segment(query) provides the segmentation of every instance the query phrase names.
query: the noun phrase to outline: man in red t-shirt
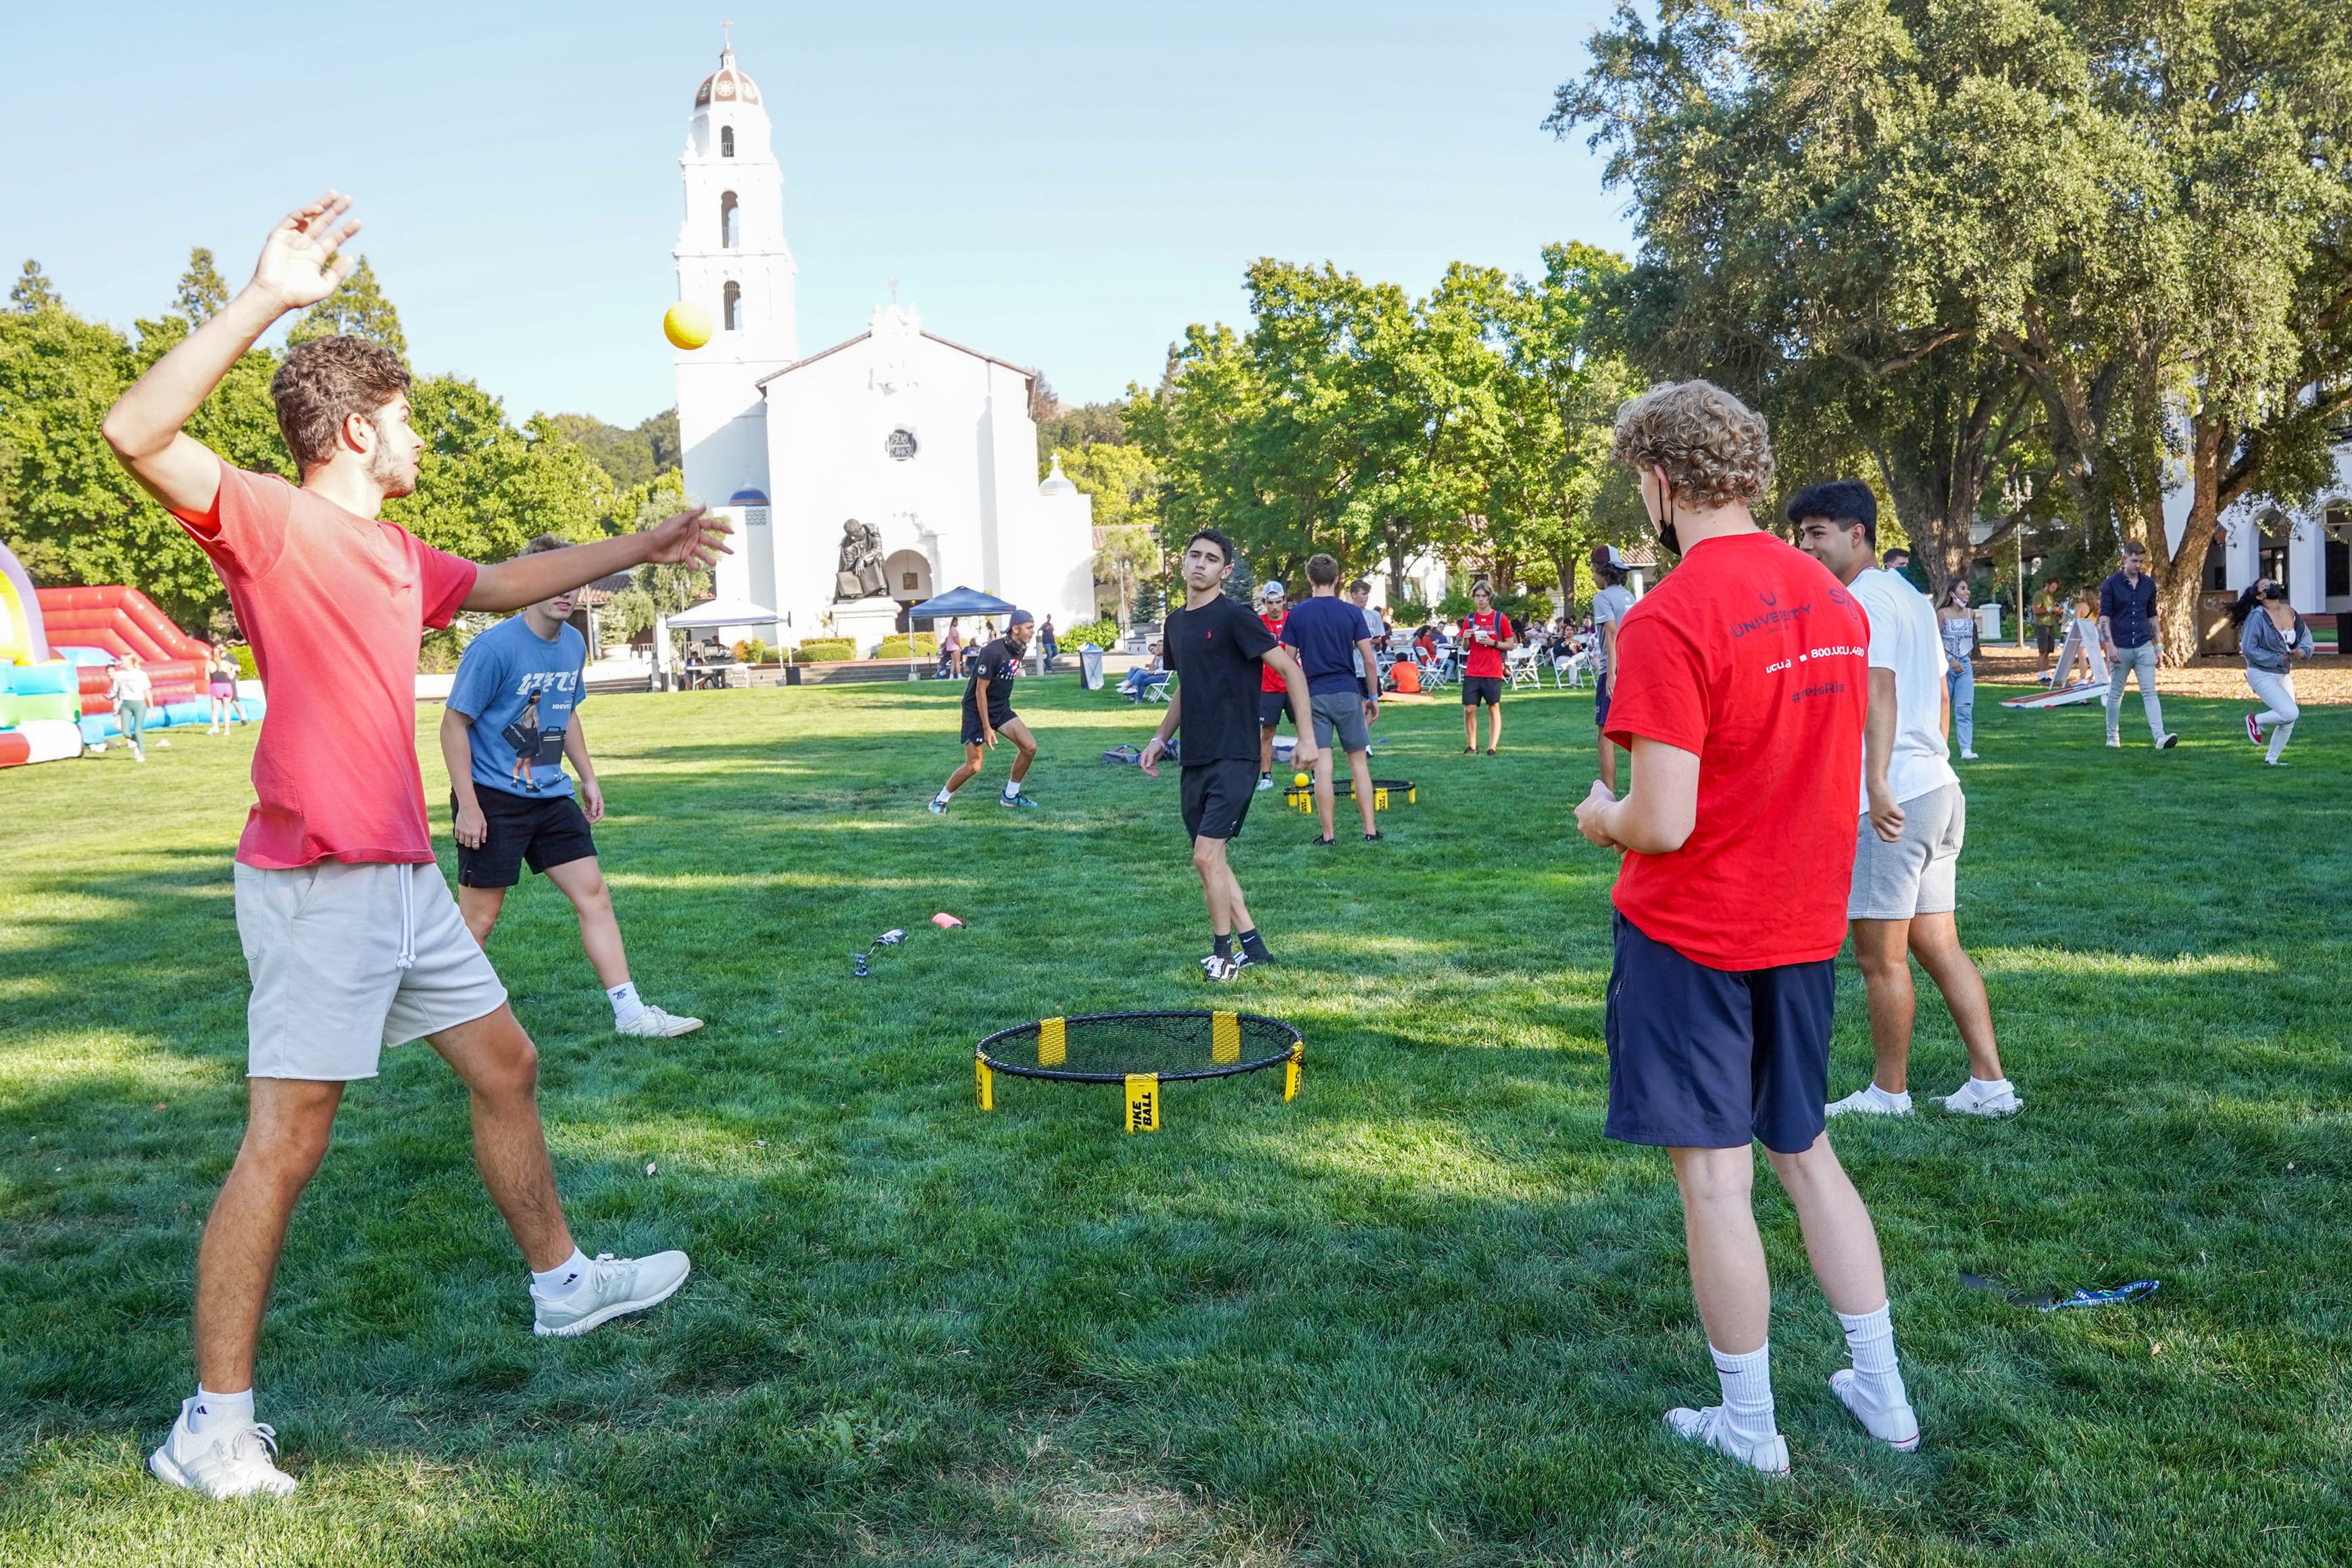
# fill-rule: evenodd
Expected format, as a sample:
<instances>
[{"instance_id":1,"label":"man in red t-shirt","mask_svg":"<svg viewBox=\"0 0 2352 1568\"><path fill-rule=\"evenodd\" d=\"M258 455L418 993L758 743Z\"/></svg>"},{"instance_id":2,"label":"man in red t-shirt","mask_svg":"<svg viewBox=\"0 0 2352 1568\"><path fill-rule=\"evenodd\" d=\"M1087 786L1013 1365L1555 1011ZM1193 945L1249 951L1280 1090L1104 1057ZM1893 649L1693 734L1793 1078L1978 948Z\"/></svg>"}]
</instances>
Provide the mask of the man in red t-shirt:
<instances>
[{"instance_id":1,"label":"man in red t-shirt","mask_svg":"<svg viewBox=\"0 0 2352 1568\"><path fill-rule=\"evenodd\" d=\"M1480 580L1472 589L1474 612L1460 621L1460 633L1466 658L1461 685L1465 721L1465 756L1476 752L1476 713L1479 704L1487 705L1489 718L1487 755L1496 754L1502 731L1501 706L1505 683L1505 652L1517 644L1517 632L1507 616L1496 608L1491 585Z\"/></svg>"},{"instance_id":2,"label":"man in red t-shirt","mask_svg":"<svg viewBox=\"0 0 2352 1568\"><path fill-rule=\"evenodd\" d=\"M645 532L482 567L430 548L378 515L384 501L414 491L425 442L409 425L408 372L383 345L338 336L291 350L270 385L281 430L302 474L301 486L229 466L182 429L215 386L278 318L324 298L351 273L349 198L331 192L276 225L247 287L147 372L110 411L101 430L120 462L189 532L222 577L271 698L252 771L257 798L236 852L234 902L249 971L249 1121L239 1153L205 1224L194 1299L198 1385L149 1467L161 1479L218 1499L296 1489L273 1462L274 1432L255 1420L252 1365L276 1263L294 1206L322 1157L345 1083L375 1076L382 1048L425 1037L469 1089L478 1170L530 1268L537 1333L572 1336L667 1298L689 1272L685 1253L590 1260L575 1244L557 1195L536 1102L537 1053L443 882L430 843L415 735L415 674L422 628L446 626L458 610L509 611L648 560L707 567L724 548L725 525L688 511Z\"/></svg>"},{"instance_id":3,"label":"man in red t-shirt","mask_svg":"<svg viewBox=\"0 0 2352 1568\"><path fill-rule=\"evenodd\" d=\"M1868 619L1840 582L1817 562L1757 528L1748 508L1769 485L1773 462L1764 422L1719 388L1697 381L1661 388L1625 405L1616 421L1615 456L1635 469L1662 544L1683 560L1622 617L1607 738L1633 753L1634 789L1622 800L1598 780L1576 814L1586 838L1625 855L1614 892L1615 954L1605 1013L1610 1076L1606 1136L1669 1148L1682 1195L1694 1291L1722 1386L1721 1406L1667 1411L1668 1427L1766 1472L1786 1471L1789 1449L1776 1425L1769 1367L1770 1282L1750 1200L1756 1140L1798 1210L1810 1261L1845 1332L1853 1365L1831 1378L1832 1389L1874 1436L1908 1452L1920 1434L1897 1365L1875 1230L1824 1133L1833 959L1843 937L1868 685Z\"/></svg>"},{"instance_id":4,"label":"man in red t-shirt","mask_svg":"<svg viewBox=\"0 0 2352 1568\"><path fill-rule=\"evenodd\" d=\"M1258 702L1258 717L1260 731L1260 776L1255 790L1262 791L1273 789L1272 767L1276 727L1288 710L1286 682L1273 664L1264 666ZM1280 643L1287 614L1286 584L1277 580L1265 582L1257 591L1257 612L1268 632Z\"/></svg>"}]
</instances>

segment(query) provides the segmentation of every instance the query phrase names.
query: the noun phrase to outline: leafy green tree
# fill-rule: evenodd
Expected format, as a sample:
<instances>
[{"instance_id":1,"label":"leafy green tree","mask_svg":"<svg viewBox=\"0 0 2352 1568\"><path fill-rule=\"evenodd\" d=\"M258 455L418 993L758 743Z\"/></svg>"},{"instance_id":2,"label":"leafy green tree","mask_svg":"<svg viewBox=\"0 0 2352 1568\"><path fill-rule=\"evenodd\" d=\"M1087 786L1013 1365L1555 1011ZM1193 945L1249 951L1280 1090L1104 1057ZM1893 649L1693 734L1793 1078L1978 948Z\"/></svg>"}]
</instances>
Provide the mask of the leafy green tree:
<instances>
[{"instance_id":1,"label":"leafy green tree","mask_svg":"<svg viewBox=\"0 0 2352 1568\"><path fill-rule=\"evenodd\" d=\"M673 408L625 429L587 414L562 413L548 416L551 426L587 452L623 490L649 482L660 474L678 469L676 412Z\"/></svg>"},{"instance_id":2,"label":"leafy green tree","mask_svg":"<svg viewBox=\"0 0 2352 1568\"><path fill-rule=\"evenodd\" d=\"M11 288L9 298L17 313L31 314L51 308L62 308L63 302L48 278L41 271L36 259L27 258L23 264L19 277Z\"/></svg>"},{"instance_id":3,"label":"leafy green tree","mask_svg":"<svg viewBox=\"0 0 2352 1568\"><path fill-rule=\"evenodd\" d=\"M519 430L508 421L500 402L470 381L452 375L420 378L411 389L412 423L426 442L417 491L387 504L384 515L436 548L479 561L511 559L531 538L543 533L578 541L599 538L617 498L611 481L583 449L540 416Z\"/></svg>"},{"instance_id":4,"label":"leafy green tree","mask_svg":"<svg viewBox=\"0 0 2352 1568\"><path fill-rule=\"evenodd\" d=\"M213 251L200 246L191 249L189 267L182 277L174 304L176 312L193 325L201 325L217 312L230 298L230 290L218 271Z\"/></svg>"},{"instance_id":5,"label":"leafy green tree","mask_svg":"<svg viewBox=\"0 0 2352 1568\"><path fill-rule=\"evenodd\" d=\"M320 338L341 335L361 338L388 345L405 362L409 352L396 309L382 289L368 260L363 255L349 277L331 293L304 312L288 331L287 342L289 349Z\"/></svg>"},{"instance_id":6,"label":"leafy green tree","mask_svg":"<svg viewBox=\"0 0 2352 1568\"><path fill-rule=\"evenodd\" d=\"M1122 415L1124 404L1117 402L1074 405L1057 404L1054 412L1037 424L1040 450L1048 455L1057 451L1067 452L1096 444L1117 446L1129 443ZM1040 458L1040 479L1046 474L1045 459Z\"/></svg>"}]
</instances>

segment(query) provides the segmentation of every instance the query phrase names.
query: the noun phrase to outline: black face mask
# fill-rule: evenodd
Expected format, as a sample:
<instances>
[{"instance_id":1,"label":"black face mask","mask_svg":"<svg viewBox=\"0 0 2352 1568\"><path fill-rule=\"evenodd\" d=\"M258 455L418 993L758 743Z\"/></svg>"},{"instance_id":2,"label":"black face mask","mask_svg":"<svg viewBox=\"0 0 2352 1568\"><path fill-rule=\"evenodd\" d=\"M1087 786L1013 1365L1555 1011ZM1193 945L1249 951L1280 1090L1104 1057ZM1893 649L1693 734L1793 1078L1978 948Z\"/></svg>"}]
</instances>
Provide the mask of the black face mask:
<instances>
[{"instance_id":1,"label":"black face mask","mask_svg":"<svg viewBox=\"0 0 2352 1568\"><path fill-rule=\"evenodd\" d=\"M1678 559L1682 553L1673 518L1674 507L1671 489L1666 489L1664 495L1665 519L1657 524L1657 535L1661 547L1669 554Z\"/></svg>"}]
</instances>

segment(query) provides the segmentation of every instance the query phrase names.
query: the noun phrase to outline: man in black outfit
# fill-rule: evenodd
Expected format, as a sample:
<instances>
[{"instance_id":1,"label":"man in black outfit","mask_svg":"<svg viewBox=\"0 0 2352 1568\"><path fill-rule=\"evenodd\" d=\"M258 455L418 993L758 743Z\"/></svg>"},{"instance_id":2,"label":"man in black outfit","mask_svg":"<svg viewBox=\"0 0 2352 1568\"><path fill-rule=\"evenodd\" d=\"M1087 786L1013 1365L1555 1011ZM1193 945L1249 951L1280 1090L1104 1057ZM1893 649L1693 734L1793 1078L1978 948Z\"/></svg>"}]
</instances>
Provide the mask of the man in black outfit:
<instances>
[{"instance_id":1,"label":"man in black outfit","mask_svg":"<svg viewBox=\"0 0 2352 1568\"><path fill-rule=\"evenodd\" d=\"M987 643L974 657L961 706L964 760L929 803L932 813L944 815L955 792L982 769L986 750L993 747L1000 734L1012 738L1018 751L999 803L1006 808L1034 808L1037 803L1022 792L1021 784L1038 753L1034 737L1012 707L1011 693L1034 623L1031 612L1016 609L1011 613L1006 635Z\"/></svg>"},{"instance_id":2,"label":"man in black outfit","mask_svg":"<svg viewBox=\"0 0 2352 1568\"><path fill-rule=\"evenodd\" d=\"M1271 961L1227 861L1227 841L1239 831L1254 796L1259 749L1257 702L1265 664L1284 675L1296 733L1295 766L1310 768L1318 758L1307 681L1294 655L1276 642L1259 615L1222 592L1234 563L1233 545L1222 531L1207 528L1189 538L1179 566L1188 590L1185 605L1169 613L1163 633L1167 663L1180 679L1166 715L1140 759L1144 773L1155 779L1171 735L1181 727L1181 810L1213 928L1213 952L1201 961L1211 981L1231 981L1246 965Z\"/></svg>"}]
</instances>

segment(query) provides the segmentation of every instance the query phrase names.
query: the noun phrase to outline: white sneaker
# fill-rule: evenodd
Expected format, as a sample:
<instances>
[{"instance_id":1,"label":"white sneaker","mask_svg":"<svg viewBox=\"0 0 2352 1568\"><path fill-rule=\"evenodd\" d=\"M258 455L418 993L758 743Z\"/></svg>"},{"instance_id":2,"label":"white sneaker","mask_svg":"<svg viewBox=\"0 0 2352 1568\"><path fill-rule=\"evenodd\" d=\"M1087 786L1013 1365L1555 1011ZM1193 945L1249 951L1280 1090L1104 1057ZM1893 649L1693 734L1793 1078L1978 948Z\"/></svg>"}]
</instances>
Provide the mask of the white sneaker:
<instances>
[{"instance_id":1,"label":"white sneaker","mask_svg":"<svg viewBox=\"0 0 2352 1568\"><path fill-rule=\"evenodd\" d=\"M1790 1466L1785 1437L1777 1433L1763 1440L1751 1440L1733 1432L1722 1405L1697 1410L1685 1407L1672 1408L1664 1414L1664 1425L1685 1440L1703 1443L1761 1472L1775 1475L1788 1475Z\"/></svg>"},{"instance_id":2,"label":"white sneaker","mask_svg":"<svg viewBox=\"0 0 2352 1568\"><path fill-rule=\"evenodd\" d=\"M2111 734L2106 738L2105 744L2108 748L2120 748L2122 744L2119 736Z\"/></svg>"},{"instance_id":3,"label":"white sneaker","mask_svg":"<svg viewBox=\"0 0 2352 1568\"><path fill-rule=\"evenodd\" d=\"M2177 733L2168 732L2156 739L2154 743L2157 749L2163 750L2174 748L2178 743Z\"/></svg>"},{"instance_id":4,"label":"white sneaker","mask_svg":"<svg viewBox=\"0 0 2352 1568\"><path fill-rule=\"evenodd\" d=\"M1255 791L1261 792L1272 789L1274 786L1271 775L1262 774L1255 787Z\"/></svg>"},{"instance_id":5,"label":"white sneaker","mask_svg":"<svg viewBox=\"0 0 2352 1568\"><path fill-rule=\"evenodd\" d=\"M935 796L928 801L928 808L932 814L939 815L945 815L948 810L948 801Z\"/></svg>"},{"instance_id":6,"label":"white sneaker","mask_svg":"<svg viewBox=\"0 0 2352 1568\"><path fill-rule=\"evenodd\" d=\"M188 1431L186 1406L193 1399L185 1402L164 1443L150 1457L149 1470L163 1481L222 1500L262 1493L279 1498L296 1491L299 1482L278 1469L272 1460L277 1448L275 1429L265 1424L222 1427L200 1437Z\"/></svg>"},{"instance_id":7,"label":"white sneaker","mask_svg":"<svg viewBox=\"0 0 2352 1568\"><path fill-rule=\"evenodd\" d=\"M1971 749L1964 749L1961 754L1962 760L1978 760L1978 754Z\"/></svg>"},{"instance_id":8,"label":"white sneaker","mask_svg":"<svg viewBox=\"0 0 2352 1568\"><path fill-rule=\"evenodd\" d=\"M1879 1115L1906 1116L1912 1113L1912 1099L1907 1091L1898 1095L1890 1095L1872 1083L1827 1106L1824 1113L1830 1116L1854 1113Z\"/></svg>"},{"instance_id":9,"label":"white sneaker","mask_svg":"<svg viewBox=\"0 0 2352 1568\"><path fill-rule=\"evenodd\" d=\"M702 1027L704 1021L698 1018L673 1015L659 1008L648 1005L626 1025L615 1024L616 1032L624 1035L654 1038L670 1038L689 1033Z\"/></svg>"},{"instance_id":10,"label":"white sneaker","mask_svg":"<svg viewBox=\"0 0 2352 1568\"><path fill-rule=\"evenodd\" d=\"M1979 1082L1970 1077L1957 1092L1940 1101L1948 1113L1995 1118L2016 1114L2021 1108L2021 1101L2011 1087L2005 1086L1989 1092L1977 1088Z\"/></svg>"},{"instance_id":11,"label":"white sneaker","mask_svg":"<svg viewBox=\"0 0 2352 1568\"><path fill-rule=\"evenodd\" d=\"M1920 1441L1920 1428L1916 1414L1908 1403L1900 1403L1881 1411L1861 1400L1858 1374L1850 1366L1831 1375L1830 1385L1840 1399L1873 1437L1886 1443L1900 1453L1916 1450Z\"/></svg>"},{"instance_id":12,"label":"white sneaker","mask_svg":"<svg viewBox=\"0 0 2352 1568\"><path fill-rule=\"evenodd\" d=\"M652 1307L667 1299L683 1285L691 1269L687 1253L671 1249L639 1260L624 1260L608 1253L598 1255L570 1295L551 1302L534 1297L536 1335L571 1337L581 1335L616 1317Z\"/></svg>"}]
</instances>

